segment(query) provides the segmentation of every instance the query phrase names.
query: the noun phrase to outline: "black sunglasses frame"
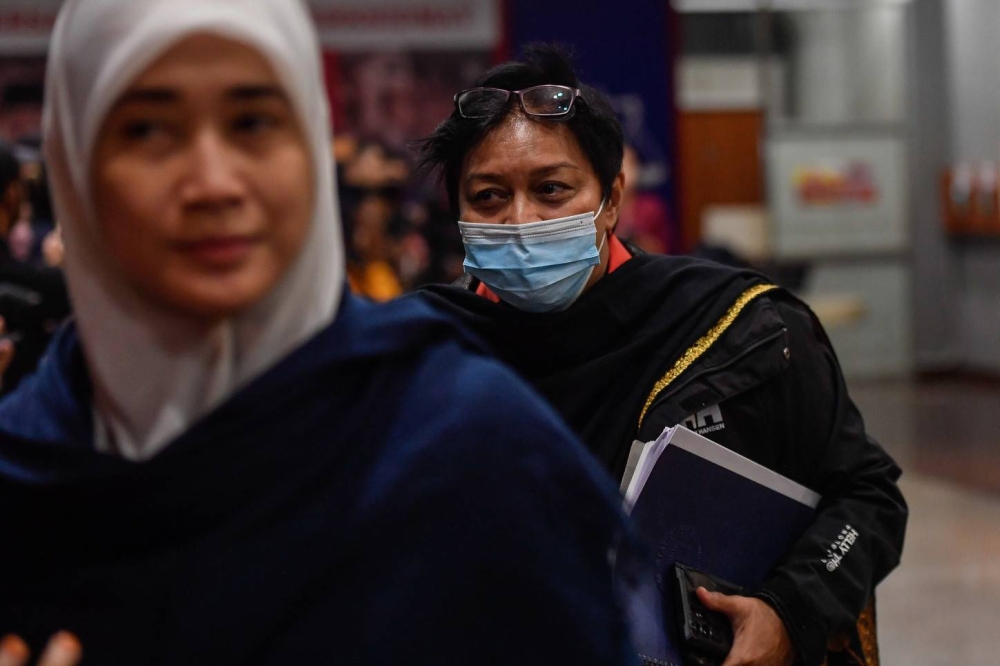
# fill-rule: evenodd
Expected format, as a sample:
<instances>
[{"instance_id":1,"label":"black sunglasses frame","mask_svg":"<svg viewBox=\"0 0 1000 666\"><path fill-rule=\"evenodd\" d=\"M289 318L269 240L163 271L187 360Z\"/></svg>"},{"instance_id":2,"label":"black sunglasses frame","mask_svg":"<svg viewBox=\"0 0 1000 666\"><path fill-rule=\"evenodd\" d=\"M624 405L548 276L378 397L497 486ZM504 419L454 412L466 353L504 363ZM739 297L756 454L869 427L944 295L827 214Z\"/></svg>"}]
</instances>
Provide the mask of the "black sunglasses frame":
<instances>
[{"instance_id":1,"label":"black sunglasses frame","mask_svg":"<svg viewBox=\"0 0 1000 666\"><path fill-rule=\"evenodd\" d=\"M499 107L501 110L506 108L511 96L516 96L522 110L527 116L543 118L555 118L568 115L572 110L577 99L584 99L579 89L557 84L541 84L524 89L512 91L493 87L478 87L463 90L455 94L453 100L460 117L471 119L489 118L496 113L480 115L467 115L463 112L460 100L462 96L472 92L483 91L493 91L504 93L505 97L503 104ZM557 113L536 113L529 110L525 105L523 95L542 87L562 89L571 93L569 104L565 111L561 111Z\"/></svg>"}]
</instances>

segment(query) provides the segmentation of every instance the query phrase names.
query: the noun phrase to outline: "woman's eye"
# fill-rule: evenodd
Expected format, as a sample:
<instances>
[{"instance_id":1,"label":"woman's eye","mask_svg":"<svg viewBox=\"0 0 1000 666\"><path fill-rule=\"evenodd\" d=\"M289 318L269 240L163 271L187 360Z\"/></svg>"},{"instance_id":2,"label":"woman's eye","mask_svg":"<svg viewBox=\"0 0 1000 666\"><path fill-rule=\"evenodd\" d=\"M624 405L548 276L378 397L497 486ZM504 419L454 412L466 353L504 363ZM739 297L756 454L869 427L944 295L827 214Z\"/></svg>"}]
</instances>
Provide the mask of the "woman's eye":
<instances>
[{"instance_id":1,"label":"woman's eye","mask_svg":"<svg viewBox=\"0 0 1000 666\"><path fill-rule=\"evenodd\" d=\"M233 122L233 129L237 132L243 134L257 134L270 129L276 128L279 124L279 119L274 115L262 113L246 113L236 117Z\"/></svg>"},{"instance_id":2,"label":"woman's eye","mask_svg":"<svg viewBox=\"0 0 1000 666\"><path fill-rule=\"evenodd\" d=\"M126 140L134 142L141 142L150 140L167 133L167 128L165 124L158 121L145 119L126 122L122 128L122 135Z\"/></svg>"},{"instance_id":3,"label":"woman's eye","mask_svg":"<svg viewBox=\"0 0 1000 666\"><path fill-rule=\"evenodd\" d=\"M540 185L539 191L542 195L551 196L561 194L569 189L567 186L561 183L553 182L548 182Z\"/></svg>"},{"instance_id":4,"label":"woman's eye","mask_svg":"<svg viewBox=\"0 0 1000 666\"><path fill-rule=\"evenodd\" d=\"M473 194L472 199L474 202L481 203L492 203L497 202L500 198L500 193L495 190L488 189L486 190L482 190Z\"/></svg>"}]
</instances>

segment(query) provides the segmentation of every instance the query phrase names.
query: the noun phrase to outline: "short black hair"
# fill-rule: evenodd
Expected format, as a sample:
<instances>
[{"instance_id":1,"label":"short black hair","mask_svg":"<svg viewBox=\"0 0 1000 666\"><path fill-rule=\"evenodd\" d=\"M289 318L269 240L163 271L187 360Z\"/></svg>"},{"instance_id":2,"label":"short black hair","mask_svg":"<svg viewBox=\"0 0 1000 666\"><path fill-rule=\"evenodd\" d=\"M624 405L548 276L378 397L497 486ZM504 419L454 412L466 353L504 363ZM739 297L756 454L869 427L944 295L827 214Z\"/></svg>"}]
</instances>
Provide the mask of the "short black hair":
<instances>
[{"instance_id":1,"label":"short black hair","mask_svg":"<svg viewBox=\"0 0 1000 666\"><path fill-rule=\"evenodd\" d=\"M530 118L538 122L563 122L571 130L598 177L604 197L608 197L615 179L621 171L623 152L623 133L614 109L608 97L593 87L580 82L567 51L558 45L534 44L525 48L521 59L507 62L490 69L477 80L473 87L492 87L507 90L519 90L542 84L554 84L580 89L581 95L567 116L551 119ZM471 119L462 117L456 109L431 135L418 143L421 169L440 170L453 212L458 213L459 187L462 165L468 153L508 116L520 108L512 97L504 111L494 117Z\"/></svg>"}]
</instances>

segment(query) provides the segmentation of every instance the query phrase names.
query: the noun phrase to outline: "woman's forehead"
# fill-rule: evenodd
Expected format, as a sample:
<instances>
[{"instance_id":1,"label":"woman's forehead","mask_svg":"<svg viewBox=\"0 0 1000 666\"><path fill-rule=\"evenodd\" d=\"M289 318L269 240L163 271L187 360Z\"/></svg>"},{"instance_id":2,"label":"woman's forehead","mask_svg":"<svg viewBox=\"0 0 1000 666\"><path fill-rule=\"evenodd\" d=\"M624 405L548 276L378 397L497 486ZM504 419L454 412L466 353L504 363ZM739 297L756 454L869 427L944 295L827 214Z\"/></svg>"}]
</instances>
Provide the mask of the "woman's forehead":
<instances>
[{"instance_id":1,"label":"woman's forehead","mask_svg":"<svg viewBox=\"0 0 1000 666\"><path fill-rule=\"evenodd\" d=\"M567 163L591 172L592 167L573 132L565 123L530 119L521 114L511 114L499 125L488 133L468 154L463 170L467 172L484 168L531 168L552 164Z\"/></svg>"},{"instance_id":2,"label":"woman's forehead","mask_svg":"<svg viewBox=\"0 0 1000 666\"><path fill-rule=\"evenodd\" d=\"M181 86L189 82L209 83L215 80L223 81L235 77L258 79L262 81L277 82L278 77L273 66L265 55L251 45L229 38L207 33L195 33L181 38L172 44L136 77L130 87L138 85L164 85Z\"/></svg>"}]
</instances>

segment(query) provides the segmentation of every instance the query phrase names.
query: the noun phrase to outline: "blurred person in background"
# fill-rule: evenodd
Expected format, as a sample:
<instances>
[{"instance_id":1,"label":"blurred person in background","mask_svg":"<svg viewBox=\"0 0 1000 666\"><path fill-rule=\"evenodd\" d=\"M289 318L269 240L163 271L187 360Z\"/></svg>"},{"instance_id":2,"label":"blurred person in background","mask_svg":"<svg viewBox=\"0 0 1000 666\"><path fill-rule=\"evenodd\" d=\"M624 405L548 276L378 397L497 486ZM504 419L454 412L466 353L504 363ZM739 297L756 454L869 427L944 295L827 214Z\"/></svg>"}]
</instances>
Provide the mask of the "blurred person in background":
<instances>
[{"instance_id":1,"label":"blurred person in background","mask_svg":"<svg viewBox=\"0 0 1000 666\"><path fill-rule=\"evenodd\" d=\"M618 222L615 231L617 236L645 252L662 254L669 251L666 240L670 222L667 206L661 197L654 192L644 191L641 186L642 161L636 149L630 145L625 145L623 154L622 171L624 175L623 189Z\"/></svg>"},{"instance_id":2,"label":"blurred person in background","mask_svg":"<svg viewBox=\"0 0 1000 666\"><path fill-rule=\"evenodd\" d=\"M26 214L28 210L27 206L22 206L19 216L7 233L6 239L9 256L18 262L24 264L32 263L32 252L36 244L36 237L32 228L30 217Z\"/></svg>"},{"instance_id":3,"label":"blurred person in background","mask_svg":"<svg viewBox=\"0 0 1000 666\"><path fill-rule=\"evenodd\" d=\"M39 266L58 266L58 263L51 263L46 259L44 247L51 238L57 238L55 231L56 226L48 188L48 180L41 149L41 136L36 132L32 132L18 138L14 144L15 153L21 164L21 174L25 189L25 196L19 226L24 239L24 246L20 248L18 258L22 261Z\"/></svg>"},{"instance_id":4,"label":"blurred person in background","mask_svg":"<svg viewBox=\"0 0 1000 666\"><path fill-rule=\"evenodd\" d=\"M544 402L452 322L415 297L376 307L344 292L344 264L317 37L304 4L293 0L68 0L61 9L51 43L45 130L54 199L66 242L66 269L77 317L57 335L39 372L0 403L0 507L4 507L4 548L0 549L0 633L21 636L3 641L0 661L21 660L60 628L56 644L94 664L242 664L352 663L465 664L632 664L625 620L613 588L609 552L626 534L618 497L603 473Z\"/></svg>"},{"instance_id":5,"label":"blurred person in background","mask_svg":"<svg viewBox=\"0 0 1000 666\"><path fill-rule=\"evenodd\" d=\"M61 229L57 226L46 234L43 240L41 250L44 263L48 266L54 268L61 268L65 257L65 248L62 239Z\"/></svg>"},{"instance_id":6,"label":"blurred person in background","mask_svg":"<svg viewBox=\"0 0 1000 666\"><path fill-rule=\"evenodd\" d=\"M358 145L348 152L342 144L339 177L339 188L347 248L347 271L350 286L354 293L382 302L400 296L404 290L401 272L404 246L401 241L409 229L402 215L402 194L410 175L410 168L404 159L390 154L386 148L377 142L369 141Z\"/></svg>"},{"instance_id":7,"label":"blurred person in background","mask_svg":"<svg viewBox=\"0 0 1000 666\"><path fill-rule=\"evenodd\" d=\"M30 165L29 172L26 176L27 192L27 201L29 208L29 216L33 239L33 244L30 260L37 265L59 268L62 264L62 237L52 209L47 170L43 161L39 161Z\"/></svg>"},{"instance_id":8,"label":"blurred person in background","mask_svg":"<svg viewBox=\"0 0 1000 666\"><path fill-rule=\"evenodd\" d=\"M350 238L347 269L350 286L355 293L382 302L398 297L404 292L393 263L392 240L389 235L389 227L395 212L389 196L368 193L351 210Z\"/></svg>"},{"instance_id":9,"label":"blurred person in background","mask_svg":"<svg viewBox=\"0 0 1000 666\"><path fill-rule=\"evenodd\" d=\"M409 163L403 154L395 153L377 141L365 141L351 146L351 141L340 144L340 162L339 185L348 252L348 275L352 289L357 293L377 301L389 300L423 283L441 280L439 268L444 253L436 234L442 226L453 233L454 227L450 220L444 221L437 214L436 193L425 188L425 182L414 177Z\"/></svg>"},{"instance_id":10,"label":"blurred person in background","mask_svg":"<svg viewBox=\"0 0 1000 666\"><path fill-rule=\"evenodd\" d=\"M667 427L695 419L694 412L712 413L718 426L704 430L705 436L818 492L823 498L812 524L768 578L742 596L698 592L705 606L728 615L736 638L725 664L877 663L872 601L875 587L899 562L908 509L895 482L901 471L883 449L866 434L862 418L849 397L836 357L820 324L805 304L756 273L689 258L648 254L621 241L616 233L625 191L622 131L606 96L579 81L569 61L558 49L540 46L526 50L524 60L500 64L456 97L456 109L423 144L425 165L440 169L466 248L466 277L457 285L430 287L426 293L434 305L465 320L549 400L616 479L621 479L633 440L652 441ZM850 553L833 572L820 563L847 524L860 534Z\"/></svg>"},{"instance_id":11,"label":"blurred person in background","mask_svg":"<svg viewBox=\"0 0 1000 666\"><path fill-rule=\"evenodd\" d=\"M24 182L21 176L21 166L11 146L5 142L0 142L0 239L4 240L0 248L0 261L6 263L12 259L6 241L13 227L21 217L26 191Z\"/></svg>"},{"instance_id":12,"label":"blurred person in background","mask_svg":"<svg viewBox=\"0 0 1000 666\"><path fill-rule=\"evenodd\" d=\"M9 144L0 143L0 316L5 319L7 340L15 346L16 352L3 376L0 394L5 394L15 389L23 378L35 369L57 327L69 315L70 307L63 274L55 268L39 267L15 257L10 248L11 233L17 223L23 220L22 213L25 209L26 186L21 176L22 167Z\"/></svg>"}]
</instances>

